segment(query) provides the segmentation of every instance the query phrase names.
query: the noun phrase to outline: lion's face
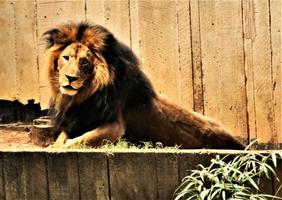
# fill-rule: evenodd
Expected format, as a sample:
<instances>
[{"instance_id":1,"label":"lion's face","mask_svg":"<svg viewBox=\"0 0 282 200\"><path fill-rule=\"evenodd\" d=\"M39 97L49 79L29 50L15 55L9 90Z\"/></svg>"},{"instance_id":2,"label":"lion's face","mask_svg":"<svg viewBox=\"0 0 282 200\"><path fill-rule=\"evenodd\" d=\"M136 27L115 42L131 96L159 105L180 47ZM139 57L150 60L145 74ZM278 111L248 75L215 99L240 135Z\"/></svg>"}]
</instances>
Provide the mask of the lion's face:
<instances>
[{"instance_id":1,"label":"lion's face","mask_svg":"<svg viewBox=\"0 0 282 200\"><path fill-rule=\"evenodd\" d=\"M76 24L70 23L61 25L44 33L47 41L47 50L45 56L45 61L46 69L48 69L48 78L54 97L62 95L75 98L71 98L73 102L80 102L84 100L89 96L113 83L115 76L115 71L112 66L108 63L102 53L107 49L112 49L112 47L116 42L112 34L102 27L97 25L90 25L86 23Z\"/></svg>"},{"instance_id":2,"label":"lion's face","mask_svg":"<svg viewBox=\"0 0 282 200\"><path fill-rule=\"evenodd\" d=\"M72 43L63 50L59 56L58 61L58 66L57 66L59 74L58 78L59 84L59 88L60 92L66 95L72 96L77 94L79 90L83 90L83 87L89 87L86 82L93 78L94 78L94 64L95 56L88 47L80 43Z\"/></svg>"}]
</instances>

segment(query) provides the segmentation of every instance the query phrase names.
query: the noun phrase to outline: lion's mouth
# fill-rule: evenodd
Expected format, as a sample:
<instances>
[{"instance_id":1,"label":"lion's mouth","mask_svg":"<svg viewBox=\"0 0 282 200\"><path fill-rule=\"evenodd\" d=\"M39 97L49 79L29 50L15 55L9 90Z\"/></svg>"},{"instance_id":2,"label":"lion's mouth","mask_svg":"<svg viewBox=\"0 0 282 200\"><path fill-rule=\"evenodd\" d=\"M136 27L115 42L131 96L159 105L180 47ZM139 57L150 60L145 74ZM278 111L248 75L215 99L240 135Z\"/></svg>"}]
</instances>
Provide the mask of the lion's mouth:
<instances>
[{"instance_id":1,"label":"lion's mouth","mask_svg":"<svg viewBox=\"0 0 282 200\"><path fill-rule=\"evenodd\" d=\"M67 86L61 86L65 89L70 90L78 90L74 88L70 85L65 85Z\"/></svg>"},{"instance_id":2,"label":"lion's mouth","mask_svg":"<svg viewBox=\"0 0 282 200\"><path fill-rule=\"evenodd\" d=\"M64 85L66 86L61 85L60 88L60 90L63 94L71 96L76 95L78 91L79 90L75 88L70 85Z\"/></svg>"}]
</instances>

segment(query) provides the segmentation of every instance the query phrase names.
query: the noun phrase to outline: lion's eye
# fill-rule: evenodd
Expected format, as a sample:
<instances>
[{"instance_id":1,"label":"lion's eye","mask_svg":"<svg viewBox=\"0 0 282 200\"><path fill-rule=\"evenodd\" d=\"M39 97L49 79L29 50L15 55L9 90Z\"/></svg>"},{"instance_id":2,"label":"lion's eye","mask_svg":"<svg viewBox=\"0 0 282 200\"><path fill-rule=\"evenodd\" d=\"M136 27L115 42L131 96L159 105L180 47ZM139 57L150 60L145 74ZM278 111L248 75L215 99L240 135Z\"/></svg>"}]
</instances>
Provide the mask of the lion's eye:
<instances>
[{"instance_id":1,"label":"lion's eye","mask_svg":"<svg viewBox=\"0 0 282 200\"><path fill-rule=\"evenodd\" d=\"M63 56L63 57L67 62L69 60L69 56Z\"/></svg>"},{"instance_id":2,"label":"lion's eye","mask_svg":"<svg viewBox=\"0 0 282 200\"><path fill-rule=\"evenodd\" d=\"M88 65L89 61L88 63L88 60L85 59L81 60L81 63L80 61L81 65L85 66Z\"/></svg>"}]
</instances>

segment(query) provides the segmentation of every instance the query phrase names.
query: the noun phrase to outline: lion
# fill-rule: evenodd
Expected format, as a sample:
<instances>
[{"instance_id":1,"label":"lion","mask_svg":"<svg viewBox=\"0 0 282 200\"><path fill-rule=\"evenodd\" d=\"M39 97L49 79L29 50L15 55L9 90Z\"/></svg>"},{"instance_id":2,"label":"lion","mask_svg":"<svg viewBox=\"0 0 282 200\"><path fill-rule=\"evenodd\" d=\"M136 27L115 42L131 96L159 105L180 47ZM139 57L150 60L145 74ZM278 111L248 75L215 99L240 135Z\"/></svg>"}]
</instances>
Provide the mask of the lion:
<instances>
[{"instance_id":1,"label":"lion","mask_svg":"<svg viewBox=\"0 0 282 200\"><path fill-rule=\"evenodd\" d=\"M117 40L113 34L101 25L93 25L87 22L75 23L69 22L60 25L44 33L47 44L47 48L45 57L49 82L52 92L50 103L50 111L54 125L53 136L57 140L50 147L68 147L82 144L94 147L99 147L107 141L114 143L123 138L132 143L137 143L141 141L160 142L165 146L173 146L177 145L183 148L193 149L204 148L229 149L244 149L244 145L232 136L217 122L199 113L183 109L160 95L155 91L150 81L141 69L140 61L129 47Z\"/></svg>"}]
</instances>

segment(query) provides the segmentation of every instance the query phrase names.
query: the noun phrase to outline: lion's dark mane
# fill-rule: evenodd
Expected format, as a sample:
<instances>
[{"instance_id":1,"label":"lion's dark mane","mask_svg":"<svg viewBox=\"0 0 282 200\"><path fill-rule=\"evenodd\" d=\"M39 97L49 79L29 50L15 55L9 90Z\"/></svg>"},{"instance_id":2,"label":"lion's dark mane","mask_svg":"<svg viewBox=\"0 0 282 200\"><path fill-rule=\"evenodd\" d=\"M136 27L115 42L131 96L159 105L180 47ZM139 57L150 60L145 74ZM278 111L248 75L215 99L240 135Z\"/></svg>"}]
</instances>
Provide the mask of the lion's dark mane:
<instances>
[{"instance_id":1,"label":"lion's dark mane","mask_svg":"<svg viewBox=\"0 0 282 200\"><path fill-rule=\"evenodd\" d=\"M130 48L118 41L108 30L101 26L86 23L76 24L64 24L58 28L53 29L45 33L50 52L49 57L49 74L50 80L53 80L57 73L56 67L58 58L61 52L69 45L76 42L81 43L89 48L99 59L98 61L103 61L103 67L107 66L107 82L103 86L96 90L91 81L103 80L94 78L101 76L96 76L95 71L91 75L92 80L88 80L90 84L85 80L84 87L80 88L77 94L73 96L68 96L61 93L57 85L50 81L53 94L51 101L50 112L53 117L54 125L54 137L57 137L63 130L68 136L68 138L74 138L84 134L84 133L106 125L117 123L123 127L124 134L119 132L119 136L123 136L129 141L135 143L142 141L162 142L166 146L180 145L184 148L212 148L243 149L244 145L227 133L220 124L198 113L185 110L156 94L150 82L140 68L140 62ZM101 74L105 68L100 69ZM89 91L95 91L90 94Z\"/></svg>"},{"instance_id":2,"label":"lion's dark mane","mask_svg":"<svg viewBox=\"0 0 282 200\"><path fill-rule=\"evenodd\" d=\"M101 29L98 31L105 32L106 36L103 41L104 47L101 52L107 63L115 73L115 78L112 84L95 93L78 105L74 104L66 110L58 111L54 109L56 101L51 102L51 106L50 113L54 120L54 135L56 136L63 130L65 130L70 138L76 137L86 132L94 129L104 123L113 122L118 116L119 111L125 113L129 111L147 108L151 107L151 101L155 94L150 82L139 68L139 61L132 51L126 46L115 39L113 35L104 28L96 25L94 26L87 23L82 23L78 25L78 30L76 40L67 40L65 36L56 29L51 30L46 33L48 43L48 47L52 46L55 42L66 46L73 42L84 42L79 40L87 28ZM63 98L71 98L73 97L63 96ZM126 133L128 135L128 139L132 138Z\"/></svg>"}]
</instances>

